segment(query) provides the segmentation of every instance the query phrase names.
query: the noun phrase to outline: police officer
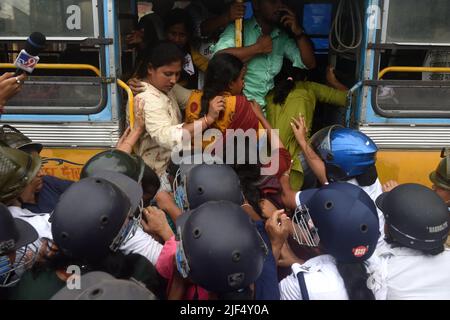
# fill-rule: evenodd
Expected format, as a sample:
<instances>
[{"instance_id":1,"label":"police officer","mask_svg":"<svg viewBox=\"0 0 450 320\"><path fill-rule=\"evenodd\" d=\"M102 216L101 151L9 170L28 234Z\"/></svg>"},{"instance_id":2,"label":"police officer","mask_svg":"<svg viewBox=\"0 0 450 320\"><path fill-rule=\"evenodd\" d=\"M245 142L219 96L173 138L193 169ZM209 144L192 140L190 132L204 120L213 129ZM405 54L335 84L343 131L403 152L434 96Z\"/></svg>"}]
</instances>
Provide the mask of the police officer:
<instances>
[{"instance_id":1,"label":"police officer","mask_svg":"<svg viewBox=\"0 0 450 320\"><path fill-rule=\"evenodd\" d=\"M109 170L127 175L128 176L142 185L144 206L148 206L155 195L160 186L159 178L153 170L145 164L141 157L124 152L117 149L106 150L95 155L90 159L86 163L83 167L79 177L83 178L88 177L99 170Z\"/></svg>"},{"instance_id":2,"label":"police officer","mask_svg":"<svg viewBox=\"0 0 450 320\"><path fill-rule=\"evenodd\" d=\"M19 280L22 273L34 263L37 252L37 247L32 244L37 240L38 235L34 228L28 223L22 220L13 217L6 206L0 203L0 289L6 287L10 287L16 284ZM2 296L4 292L0 290Z\"/></svg>"},{"instance_id":3,"label":"police officer","mask_svg":"<svg viewBox=\"0 0 450 320\"><path fill-rule=\"evenodd\" d=\"M301 155L302 164L306 172L314 173L321 184L325 184L333 182L344 181L360 187L368 194L373 201L383 192L375 164L378 148L374 142L366 135L360 131L336 125L324 128L315 133L311 138L309 143L306 142L306 127L304 122L304 118L300 117L292 126L297 140L302 147L303 151ZM286 175L280 179L283 189L283 196L286 207L295 208L299 204L293 199L297 199L299 195L290 189ZM383 214L378 210L380 226L380 244L384 236L384 221Z\"/></svg>"},{"instance_id":4,"label":"police officer","mask_svg":"<svg viewBox=\"0 0 450 320\"><path fill-rule=\"evenodd\" d=\"M28 184L18 198L21 203L22 208L26 209L34 213L49 213L53 210L61 195L73 182L44 174L41 169L32 180ZM38 157L43 148L42 144L34 142L17 129L9 125L3 125L0 129L0 140L12 148L24 151Z\"/></svg>"},{"instance_id":5,"label":"police officer","mask_svg":"<svg viewBox=\"0 0 450 320\"><path fill-rule=\"evenodd\" d=\"M450 264L450 250L444 247L450 229L448 221L448 209L446 205L438 195L428 188L417 184L406 184L395 187L392 191L383 194L375 201L384 214L386 222L386 244L377 248L377 254L381 260L382 277L378 281L387 288L385 294L387 299L396 300L423 299L450 299L450 274L447 269Z\"/></svg>"},{"instance_id":6,"label":"police officer","mask_svg":"<svg viewBox=\"0 0 450 320\"><path fill-rule=\"evenodd\" d=\"M6 205L14 218L19 218L31 224L39 234L39 238L51 238L51 233L49 221L49 214L41 214L37 215L26 209L21 208L21 204L18 200L19 195L23 192L24 188L35 178L41 167L41 160L39 156L35 154L29 154L20 150L14 149L0 145L0 202Z\"/></svg>"},{"instance_id":7,"label":"police officer","mask_svg":"<svg viewBox=\"0 0 450 320\"><path fill-rule=\"evenodd\" d=\"M315 256L305 261L293 255L288 257L282 252L282 258L290 262L292 273L280 282L281 298L285 300L375 300L375 293L367 287L367 280L375 268L369 260L375 251L379 235L377 210L374 203L370 198L360 187L344 182L339 182L327 185L319 189L309 189L302 192L299 196L299 205L293 217L293 223L294 237L300 245L315 248Z\"/></svg>"},{"instance_id":8,"label":"police officer","mask_svg":"<svg viewBox=\"0 0 450 320\"><path fill-rule=\"evenodd\" d=\"M228 201L242 207L247 214L254 220L254 224L269 249L268 255L263 264L263 271L255 283L255 299L262 299L279 300L279 294L276 265L271 249L270 241L266 233L264 226L264 222L253 210L249 211L248 206L244 201L238 176L232 168L226 165L220 164L213 164L187 165L181 164L179 173L176 178L174 184L175 194L183 208L194 210L200 206L211 201ZM175 254L176 241L173 236L165 244L161 253L161 257L156 264L159 271L168 279L170 284L172 273L166 271L173 267L173 258ZM184 223L189 215L183 214L176 219L176 225Z\"/></svg>"},{"instance_id":9,"label":"police officer","mask_svg":"<svg viewBox=\"0 0 450 320\"><path fill-rule=\"evenodd\" d=\"M45 259L35 273L26 273L11 293L11 299L48 299L64 286L71 272L68 268L76 267L81 273L92 271L105 271L119 278L126 278L134 277L146 283L148 287L159 286L159 279L154 269L148 260L142 256L133 254L125 255L117 250L132 237L138 226L141 209L139 207L142 196L142 189L135 181L125 175L109 171L98 171L94 176L83 179L75 183L63 194L52 215L52 223L51 227L54 244L57 251Z\"/></svg>"},{"instance_id":10,"label":"police officer","mask_svg":"<svg viewBox=\"0 0 450 320\"><path fill-rule=\"evenodd\" d=\"M159 188L159 180L155 173L148 167L140 157L131 155L122 151L116 149L106 150L95 155L84 165L80 174L81 178L94 177L100 172L107 170L125 175L142 186L142 207L152 199L155 191ZM152 264L155 264L162 249L162 245L155 240L152 236L148 234L139 226L135 231L135 235L121 246L121 251L127 254L132 253L137 253L142 255L148 259ZM145 225L145 219L142 224Z\"/></svg>"},{"instance_id":11,"label":"police officer","mask_svg":"<svg viewBox=\"0 0 450 320\"><path fill-rule=\"evenodd\" d=\"M441 153L442 159L439 163L435 171L431 172L429 177L433 185L433 190L442 198L449 208L450 212L450 148L442 149L442 155Z\"/></svg>"},{"instance_id":12,"label":"police officer","mask_svg":"<svg viewBox=\"0 0 450 320\"><path fill-rule=\"evenodd\" d=\"M176 251L176 261L177 269L183 278L188 279L209 291L220 295L247 289L255 282L262 272L265 257L267 253L267 247L248 216L239 206L228 201L211 201L203 204L193 210L184 213L187 218L177 222L177 231L179 240ZM253 298L250 294L247 298Z\"/></svg>"}]
</instances>

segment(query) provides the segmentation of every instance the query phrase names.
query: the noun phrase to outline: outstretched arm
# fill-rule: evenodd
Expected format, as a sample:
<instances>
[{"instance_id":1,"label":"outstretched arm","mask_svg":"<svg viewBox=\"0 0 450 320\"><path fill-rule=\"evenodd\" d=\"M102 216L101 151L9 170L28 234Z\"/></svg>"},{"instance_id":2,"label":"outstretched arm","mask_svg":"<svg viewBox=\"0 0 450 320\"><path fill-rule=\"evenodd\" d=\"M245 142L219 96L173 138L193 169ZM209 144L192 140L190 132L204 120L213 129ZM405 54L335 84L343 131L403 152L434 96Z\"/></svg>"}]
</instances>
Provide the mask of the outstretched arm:
<instances>
[{"instance_id":1,"label":"outstretched arm","mask_svg":"<svg viewBox=\"0 0 450 320\"><path fill-rule=\"evenodd\" d=\"M304 117L300 114L299 118L292 118L293 122L291 124L293 130L297 141L303 151L304 156L308 164L318 179L321 184L325 184L329 182L326 175L326 170L324 162L322 160L311 147L306 140L307 130Z\"/></svg>"},{"instance_id":2,"label":"outstretched arm","mask_svg":"<svg viewBox=\"0 0 450 320\"><path fill-rule=\"evenodd\" d=\"M337 90L346 92L350 89L347 87L339 81L336 77L334 70L335 70L333 67L329 66L327 68L326 74L326 78L328 85L332 87Z\"/></svg>"},{"instance_id":3,"label":"outstretched arm","mask_svg":"<svg viewBox=\"0 0 450 320\"><path fill-rule=\"evenodd\" d=\"M129 126L120 138L117 144L116 149L131 154L133 147L137 142L142 134L144 134L145 130L145 126L144 111L145 101L137 96L135 99L136 106L136 110L134 127L132 130Z\"/></svg>"}]
</instances>

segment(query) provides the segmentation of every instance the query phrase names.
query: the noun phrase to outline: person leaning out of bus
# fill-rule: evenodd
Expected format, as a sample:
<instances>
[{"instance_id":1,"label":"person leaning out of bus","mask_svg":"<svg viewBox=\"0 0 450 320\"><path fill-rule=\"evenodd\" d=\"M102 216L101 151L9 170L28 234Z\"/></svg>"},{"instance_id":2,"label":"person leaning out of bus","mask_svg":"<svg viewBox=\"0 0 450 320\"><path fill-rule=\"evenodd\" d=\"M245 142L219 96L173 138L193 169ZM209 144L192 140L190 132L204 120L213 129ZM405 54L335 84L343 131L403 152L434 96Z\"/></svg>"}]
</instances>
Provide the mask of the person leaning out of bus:
<instances>
[{"instance_id":1,"label":"person leaning out of bus","mask_svg":"<svg viewBox=\"0 0 450 320\"><path fill-rule=\"evenodd\" d=\"M327 78L328 86L305 80L305 74L303 70L285 64L282 70L275 80L275 88L267 95L266 99L267 105L266 109L267 119L274 129L278 129L280 138L294 161L290 175L290 184L293 189L298 190L302 188L304 180L303 168L298 155L302 150L291 127L292 118L297 118L299 114L303 115L307 131L310 132L317 102L322 102L332 104L342 108L347 106L347 96L348 88L338 81L332 68L328 68L327 73Z\"/></svg>"},{"instance_id":2,"label":"person leaning out of bus","mask_svg":"<svg viewBox=\"0 0 450 320\"><path fill-rule=\"evenodd\" d=\"M207 114L200 119L189 124L183 123L180 106L185 106L192 92L177 85L181 73L184 55L175 44L168 42L162 42L154 47L152 51L138 69L137 76L145 87L145 91L139 94L136 98L141 98L145 101L144 114L146 131L139 141L136 151L153 170L160 176L164 173L169 162L173 148L181 147L183 133L193 135L195 126L199 126L203 131L216 121L220 112L224 110L224 98L219 95L210 101Z\"/></svg>"},{"instance_id":3,"label":"person leaning out of bus","mask_svg":"<svg viewBox=\"0 0 450 320\"><path fill-rule=\"evenodd\" d=\"M253 0L254 17L243 22L243 47L236 47L235 40L235 27L232 23L225 29L216 45L212 47L213 53L224 52L232 54L240 58L243 62L248 63L245 79L246 86L243 92L249 100L254 100L264 108L266 104L265 97L274 86L274 78L281 70L284 56L290 60L295 67L306 69L314 69L316 65L313 46L296 19L295 13L287 7L283 5L281 0Z\"/></svg>"}]
</instances>

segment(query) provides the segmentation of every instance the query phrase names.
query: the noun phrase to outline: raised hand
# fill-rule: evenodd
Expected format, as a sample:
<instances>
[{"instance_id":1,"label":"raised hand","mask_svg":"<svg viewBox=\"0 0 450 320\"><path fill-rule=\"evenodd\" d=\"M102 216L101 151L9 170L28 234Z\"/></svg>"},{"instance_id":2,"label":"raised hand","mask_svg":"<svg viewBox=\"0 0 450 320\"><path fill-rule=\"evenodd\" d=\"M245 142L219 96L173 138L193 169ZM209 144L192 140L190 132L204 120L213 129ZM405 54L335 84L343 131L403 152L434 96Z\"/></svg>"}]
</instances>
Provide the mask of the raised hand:
<instances>
[{"instance_id":1,"label":"raised hand","mask_svg":"<svg viewBox=\"0 0 450 320\"><path fill-rule=\"evenodd\" d=\"M208 125L210 125L218 119L220 115L220 112L224 111L225 107L225 98L222 96L215 96L209 103L209 108L207 116L206 116L208 120Z\"/></svg>"}]
</instances>

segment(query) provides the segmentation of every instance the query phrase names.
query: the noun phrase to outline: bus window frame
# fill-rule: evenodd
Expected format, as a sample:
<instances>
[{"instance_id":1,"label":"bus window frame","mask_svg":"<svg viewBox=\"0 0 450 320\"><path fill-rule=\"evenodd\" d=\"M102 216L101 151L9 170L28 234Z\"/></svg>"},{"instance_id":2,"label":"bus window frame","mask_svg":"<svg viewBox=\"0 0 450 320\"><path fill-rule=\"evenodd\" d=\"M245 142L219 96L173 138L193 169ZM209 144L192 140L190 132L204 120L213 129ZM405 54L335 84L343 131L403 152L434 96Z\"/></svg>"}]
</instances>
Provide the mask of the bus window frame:
<instances>
[{"instance_id":1,"label":"bus window frame","mask_svg":"<svg viewBox=\"0 0 450 320\"><path fill-rule=\"evenodd\" d=\"M93 38L99 38L101 34L100 31L100 27L102 26L103 14L103 5L102 1L95 0L91 0L93 17ZM60 36L55 37L46 37L46 41L83 41L92 37L87 36L85 37L76 37ZM4 37L0 36L0 41L26 41L28 37L27 36L17 37ZM100 9L102 13L100 16Z\"/></svg>"},{"instance_id":2,"label":"bus window frame","mask_svg":"<svg viewBox=\"0 0 450 320\"><path fill-rule=\"evenodd\" d=\"M402 110L386 110L379 106L377 102L377 86L382 86L390 83L394 83L400 86L403 84L410 84L410 88L429 87L450 87L450 86L440 81L428 81L418 80L414 81L404 80L382 80L378 79L378 74L380 67L382 55L382 51L385 49L401 49L405 50L424 49L422 50L439 49L450 50L450 45L439 43L435 44L427 43L388 43L384 42L386 34L388 9L386 6L390 0L382 0L381 4L383 9L383 14L381 24L381 30L377 30L375 43L369 43L367 50L375 50L373 72L373 79L364 81L364 84L372 87L371 94L371 101L372 107L376 114L386 118L450 118L450 110L425 110L412 110L408 111Z\"/></svg>"},{"instance_id":3,"label":"bus window frame","mask_svg":"<svg viewBox=\"0 0 450 320\"><path fill-rule=\"evenodd\" d=\"M101 77L86 77L86 83L92 82L96 82L100 84L100 88L101 94L98 105L89 107L57 106L48 107L26 106L11 106L7 105L8 109L8 113L13 114L46 115L53 115L57 114L66 115L91 115L100 113L108 106L108 95L107 81L105 81L106 68L107 60L105 46L110 43L104 37L104 5L102 1L92 0L94 16L94 31L96 31L97 35L95 39L83 37L51 37L47 38L47 42L54 42L77 43L82 44L87 41L91 40L92 45L98 46L99 66ZM27 38L17 37L0 37L0 43L4 43L10 41L25 41Z\"/></svg>"},{"instance_id":4,"label":"bus window frame","mask_svg":"<svg viewBox=\"0 0 450 320\"><path fill-rule=\"evenodd\" d=\"M8 114L15 114L19 115L23 114L34 115L87 115L96 114L102 111L106 107L107 103L107 89L106 84L102 79L98 77L77 77L77 82L85 82L79 80L85 79L88 86L89 84L94 85L97 83L99 84L101 94L99 102L96 106L92 106L88 107L84 106L83 107L77 106L54 106L50 107L36 106L17 106L7 105L8 110ZM38 81L33 81L32 78L30 82L40 83ZM46 84L51 84L52 81L46 81ZM67 82L69 86L71 82ZM75 108L77 112L74 113ZM59 83L54 81L53 81L54 83Z\"/></svg>"},{"instance_id":5,"label":"bus window frame","mask_svg":"<svg viewBox=\"0 0 450 320\"><path fill-rule=\"evenodd\" d=\"M411 42L403 41L387 42L387 38L389 15L389 4L391 0L381 0L381 8L383 8L382 12L381 23L381 38L379 42L377 43L386 44L393 44L411 46L417 45L420 46L422 45L427 46L443 46L447 47L448 45L450 48L450 42L427 42L429 43L421 42Z\"/></svg>"}]
</instances>

